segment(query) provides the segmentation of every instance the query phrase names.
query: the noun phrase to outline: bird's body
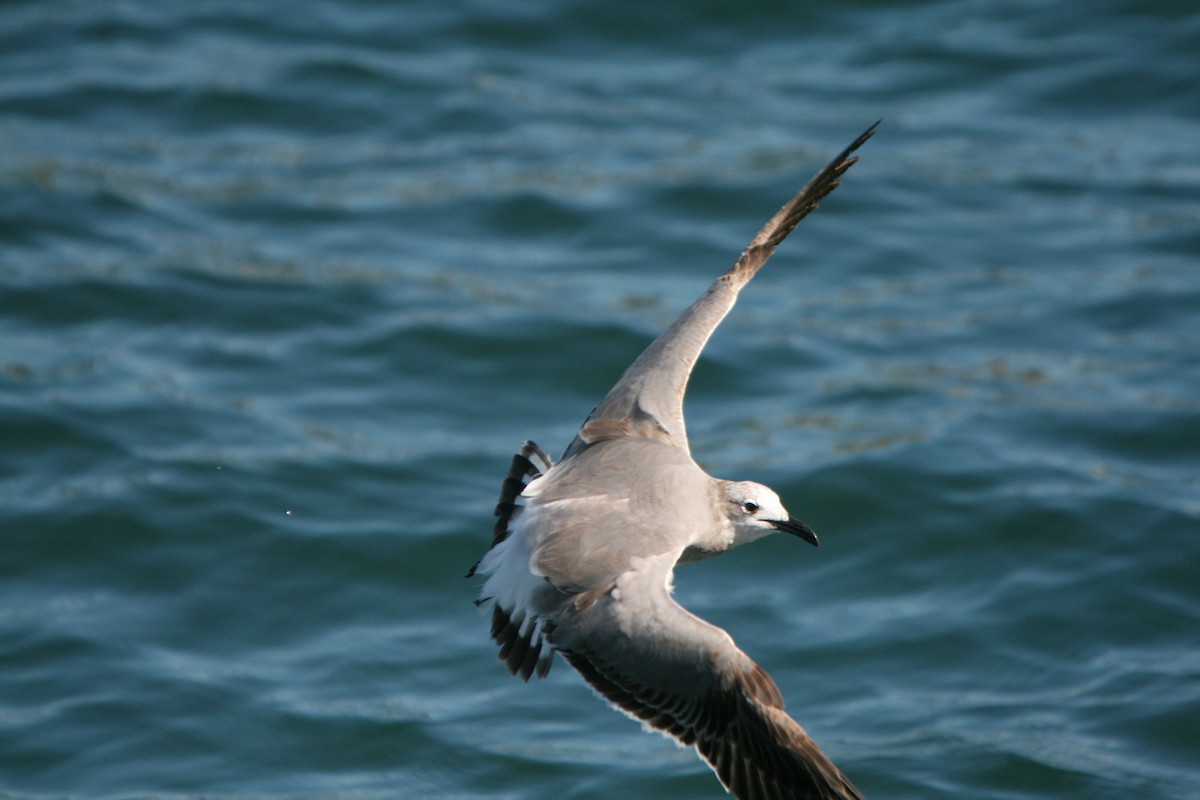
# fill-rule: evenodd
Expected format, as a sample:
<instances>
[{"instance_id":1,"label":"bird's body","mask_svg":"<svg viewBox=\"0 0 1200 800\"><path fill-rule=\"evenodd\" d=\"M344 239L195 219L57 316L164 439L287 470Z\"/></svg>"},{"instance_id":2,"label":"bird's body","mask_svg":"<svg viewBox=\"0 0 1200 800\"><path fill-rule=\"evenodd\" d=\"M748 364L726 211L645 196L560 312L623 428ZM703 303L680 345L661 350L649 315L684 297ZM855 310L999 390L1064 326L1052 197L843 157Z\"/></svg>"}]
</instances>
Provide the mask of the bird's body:
<instances>
[{"instance_id":1,"label":"bird's body","mask_svg":"<svg viewBox=\"0 0 1200 800\"><path fill-rule=\"evenodd\" d=\"M674 565L708 557L782 529L816 545L815 533L787 513L775 492L757 483L719 480L708 475L690 456L681 406L688 377L709 336L732 307L739 293L795 225L840 183L840 176L856 161L849 155L875 131L873 125L774 216L730 269L634 362L585 422L557 465L530 441L515 457L500 495L493 546L471 572L487 575L479 604L492 609L492 634L510 671L524 679L549 672L554 652L560 652L599 694L623 712L697 750L738 800L854 799L862 796L783 708L783 699L775 682L720 629L685 610L670 596Z\"/></svg>"}]
</instances>

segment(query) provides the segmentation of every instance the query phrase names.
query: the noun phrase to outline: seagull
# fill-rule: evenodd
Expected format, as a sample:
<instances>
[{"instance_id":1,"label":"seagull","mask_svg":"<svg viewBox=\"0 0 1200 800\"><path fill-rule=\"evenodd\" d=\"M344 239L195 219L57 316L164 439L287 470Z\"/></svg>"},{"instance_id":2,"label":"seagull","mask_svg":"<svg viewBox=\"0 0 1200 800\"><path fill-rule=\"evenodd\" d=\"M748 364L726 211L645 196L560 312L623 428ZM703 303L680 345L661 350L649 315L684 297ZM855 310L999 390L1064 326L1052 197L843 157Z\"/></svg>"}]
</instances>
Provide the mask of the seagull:
<instances>
[{"instance_id":1,"label":"seagull","mask_svg":"<svg viewBox=\"0 0 1200 800\"><path fill-rule=\"evenodd\" d=\"M741 800L862 800L863 796L790 715L774 680L735 644L728 632L690 613L672 598L674 566L707 558L781 530L817 546L814 530L787 512L776 492L761 484L712 478L691 458L682 405L689 376L709 337L733 306L738 295L800 221L834 190L858 157L851 155L875 133L877 121L818 173L766 223L731 267L634 361L581 426L557 463L530 440L514 456L500 492L491 547L466 576L486 575L477 605L491 612L491 634L509 671L524 680L548 675L556 651L613 707L696 752L709 764L728 793Z\"/></svg>"}]
</instances>

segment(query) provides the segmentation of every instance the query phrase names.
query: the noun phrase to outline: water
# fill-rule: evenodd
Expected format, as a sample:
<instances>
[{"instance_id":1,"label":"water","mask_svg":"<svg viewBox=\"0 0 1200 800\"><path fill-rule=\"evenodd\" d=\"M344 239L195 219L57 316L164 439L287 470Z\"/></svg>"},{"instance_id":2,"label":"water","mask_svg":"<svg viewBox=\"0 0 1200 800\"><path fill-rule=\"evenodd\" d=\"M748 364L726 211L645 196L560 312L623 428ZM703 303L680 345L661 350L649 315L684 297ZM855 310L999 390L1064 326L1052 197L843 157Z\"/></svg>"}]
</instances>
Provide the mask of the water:
<instances>
[{"instance_id":1,"label":"water","mask_svg":"<svg viewBox=\"0 0 1200 800\"><path fill-rule=\"evenodd\" d=\"M561 662L542 685L523 686L503 672L461 575L487 545L492 505L511 452L528 436L557 452L630 359L728 264L765 218L821 164L879 116L885 121L845 183L778 253L713 340L688 396L694 453L713 474L766 481L823 537L820 551L773 539L679 572L678 597L723 627L780 682L790 709L870 798L1200 798L1200 15L1191 3L862 2L821 9L559 3L7 3L0 11L0 788L3 798L234 797L574 798L723 796L701 762L605 708Z\"/></svg>"}]
</instances>

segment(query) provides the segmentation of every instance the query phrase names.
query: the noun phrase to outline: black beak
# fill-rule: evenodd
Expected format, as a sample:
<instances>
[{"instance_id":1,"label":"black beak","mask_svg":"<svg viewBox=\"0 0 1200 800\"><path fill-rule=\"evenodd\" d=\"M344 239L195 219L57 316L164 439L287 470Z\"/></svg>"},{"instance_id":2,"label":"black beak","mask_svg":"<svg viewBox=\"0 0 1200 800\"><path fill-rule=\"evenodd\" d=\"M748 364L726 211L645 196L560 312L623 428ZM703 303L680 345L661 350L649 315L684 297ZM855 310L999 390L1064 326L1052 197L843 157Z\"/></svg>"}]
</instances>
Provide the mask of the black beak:
<instances>
[{"instance_id":1,"label":"black beak","mask_svg":"<svg viewBox=\"0 0 1200 800\"><path fill-rule=\"evenodd\" d=\"M785 521L778 521L772 520L768 522L777 529L797 536L816 547L819 546L819 541L815 532L804 523L792 517Z\"/></svg>"}]
</instances>

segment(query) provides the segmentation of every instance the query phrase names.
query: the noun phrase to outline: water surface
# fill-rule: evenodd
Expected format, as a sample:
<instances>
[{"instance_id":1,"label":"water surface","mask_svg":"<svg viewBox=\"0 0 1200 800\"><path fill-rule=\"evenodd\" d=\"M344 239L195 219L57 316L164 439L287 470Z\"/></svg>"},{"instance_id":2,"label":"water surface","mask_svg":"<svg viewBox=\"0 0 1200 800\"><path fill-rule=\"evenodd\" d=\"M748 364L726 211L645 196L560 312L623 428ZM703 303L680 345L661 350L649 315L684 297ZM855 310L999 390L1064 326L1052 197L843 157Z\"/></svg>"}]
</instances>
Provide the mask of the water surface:
<instances>
[{"instance_id":1,"label":"water surface","mask_svg":"<svg viewBox=\"0 0 1200 800\"><path fill-rule=\"evenodd\" d=\"M885 121L844 183L777 253L712 342L693 380L687 409L694 454L712 474L769 482L823 536L820 551L779 538L679 571L678 598L731 633L780 683L792 712L870 798L1200 798L1200 124L1200 13L1186 4L996 2L855 2L821 10L565 2L288 4L8 3L0 12L0 740L0 793L9 798L349 797L498 798L722 797L701 762L604 707L562 663L542 685L521 686L497 662L463 573L489 542L490 512L511 452L527 437L557 452L630 360L724 268L783 199L870 122Z\"/></svg>"}]
</instances>

